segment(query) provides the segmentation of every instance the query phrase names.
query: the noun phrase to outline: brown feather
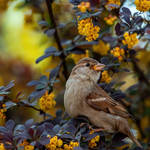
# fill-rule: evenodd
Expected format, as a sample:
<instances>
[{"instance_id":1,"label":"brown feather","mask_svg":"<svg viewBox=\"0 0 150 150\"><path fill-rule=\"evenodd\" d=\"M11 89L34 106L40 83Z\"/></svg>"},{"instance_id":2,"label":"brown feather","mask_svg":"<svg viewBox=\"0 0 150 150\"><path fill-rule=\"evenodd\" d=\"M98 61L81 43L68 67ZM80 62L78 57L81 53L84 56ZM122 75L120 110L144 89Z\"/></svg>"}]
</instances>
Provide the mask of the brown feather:
<instances>
[{"instance_id":1,"label":"brown feather","mask_svg":"<svg viewBox=\"0 0 150 150\"><path fill-rule=\"evenodd\" d=\"M94 88L92 92L87 96L86 100L89 105L93 108L97 110L102 111L115 115L120 116L124 118L129 118L130 116L130 115L124 107L118 102L112 99L103 89L98 86L95 87L97 88Z\"/></svg>"}]
</instances>

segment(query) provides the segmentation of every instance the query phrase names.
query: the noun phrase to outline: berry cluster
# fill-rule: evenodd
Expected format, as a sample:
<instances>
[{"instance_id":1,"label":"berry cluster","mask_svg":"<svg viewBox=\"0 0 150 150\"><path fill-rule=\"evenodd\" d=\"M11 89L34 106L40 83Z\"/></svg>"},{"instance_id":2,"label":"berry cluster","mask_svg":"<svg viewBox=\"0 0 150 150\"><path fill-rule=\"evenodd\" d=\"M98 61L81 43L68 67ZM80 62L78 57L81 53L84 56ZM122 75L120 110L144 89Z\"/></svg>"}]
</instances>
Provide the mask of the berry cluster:
<instances>
[{"instance_id":1,"label":"berry cluster","mask_svg":"<svg viewBox=\"0 0 150 150\"><path fill-rule=\"evenodd\" d=\"M54 93L48 94L48 92L47 92L40 98L39 103L39 105L42 111L43 110L45 112L49 113L50 110L55 107L56 103L56 101L54 99Z\"/></svg>"},{"instance_id":2,"label":"berry cluster","mask_svg":"<svg viewBox=\"0 0 150 150\"><path fill-rule=\"evenodd\" d=\"M122 42L123 44L128 46L128 48L133 48L133 46L137 44L139 41L137 37L137 33L130 34L127 32L125 32L123 36L124 36L124 40L122 40Z\"/></svg>"},{"instance_id":3,"label":"berry cluster","mask_svg":"<svg viewBox=\"0 0 150 150\"><path fill-rule=\"evenodd\" d=\"M109 25L113 25L115 20L118 18L115 16L109 15L109 16L104 18L105 22Z\"/></svg>"},{"instance_id":4,"label":"berry cluster","mask_svg":"<svg viewBox=\"0 0 150 150\"><path fill-rule=\"evenodd\" d=\"M122 61L125 53L124 49L123 49L119 47L115 47L115 48L111 50L111 54L115 57L117 57L119 61Z\"/></svg>"},{"instance_id":5,"label":"berry cluster","mask_svg":"<svg viewBox=\"0 0 150 150\"><path fill-rule=\"evenodd\" d=\"M142 12L144 12L149 11L150 7L150 1L148 0L135 0L136 9Z\"/></svg>"},{"instance_id":6,"label":"berry cluster","mask_svg":"<svg viewBox=\"0 0 150 150\"><path fill-rule=\"evenodd\" d=\"M78 6L78 9L83 13L90 9L90 3L88 2L83 2L85 1L81 2Z\"/></svg>"},{"instance_id":7,"label":"berry cluster","mask_svg":"<svg viewBox=\"0 0 150 150\"><path fill-rule=\"evenodd\" d=\"M86 40L88 41L92 41L97 39L99 36L98 32L100 31L100 27L96 25L97 26L94 26L91 18L88 18L78 21L78 31L80 35L86 36Z\"/></svg>"}]
</instances>

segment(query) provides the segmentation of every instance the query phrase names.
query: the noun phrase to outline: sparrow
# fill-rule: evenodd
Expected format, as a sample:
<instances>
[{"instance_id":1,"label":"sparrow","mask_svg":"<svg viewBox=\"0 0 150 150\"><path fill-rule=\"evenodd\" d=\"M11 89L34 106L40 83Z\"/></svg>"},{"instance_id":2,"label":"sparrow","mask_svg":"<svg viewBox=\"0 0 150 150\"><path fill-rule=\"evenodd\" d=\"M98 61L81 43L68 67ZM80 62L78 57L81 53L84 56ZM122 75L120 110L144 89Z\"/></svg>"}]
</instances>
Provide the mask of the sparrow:
<instances>
[{"instance_id":1,"label":"sparrow","mask_svg":"<svg viewBox=\"0 0 150 150\"><path fill-rule=\"evenodd\" d=\"M97 83L103 70L104 70L105 65L100 63L96 60L91 58L82 58L77 64L72 70L72 71L66 83L66 87L64 97L64 104L66 112L72 117L74 118L79 116L83 116L87 117L92 124L97 127L98 127L99 131L103 131L111 133L118 132L120 132L126 135L134 142L140 147L142 148L142 145L139 143L130 130L129 123L128 125L128 120L130 117L130 115L121 103L111 98Z\"/></svg>"}]
</instances>

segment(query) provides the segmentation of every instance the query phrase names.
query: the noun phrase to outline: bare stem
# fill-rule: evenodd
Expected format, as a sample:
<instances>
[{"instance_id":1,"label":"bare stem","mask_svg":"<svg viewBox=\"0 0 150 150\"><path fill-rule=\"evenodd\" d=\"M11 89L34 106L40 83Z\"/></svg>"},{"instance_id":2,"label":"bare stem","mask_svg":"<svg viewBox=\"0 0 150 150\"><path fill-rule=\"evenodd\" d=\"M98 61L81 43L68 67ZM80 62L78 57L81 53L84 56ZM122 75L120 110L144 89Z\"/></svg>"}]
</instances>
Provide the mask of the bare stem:
<instances>
[{"instance_id":1,"label":"bare stem","mask_svg":"<svg viewBox=\"0 0 150 150\"><path fill-rule=\"evenodd\" d=\"M58 33L57 24L56 24L54 15L52 7L52 2L54 1L50 0L46 0L46 4L48 9L49 16L51 20L52 24L52 28L56 29L55 30L54 37L56 41L59 51L62 51L62 53L60 57L63 63L62 63L64 71L64 75L66 80L68 79L68 72L65 60L65 56L63 48L61 44L61 41Z\"/></svg>"},{"instance_id":2,"label":"bare stem","mask_svg":"<svg viewBox=\"0 0 150 150\"><path fill-rule=\"evenodd\" d=\"M150 83L149 80L145 75L143 71L144 70L141 70L139 66L138 66L136 61L135 58L132 58L132 62L134 71L138 74L139 81L143 81L148 87L150 87Z\"/></svg>"},{"instance_id":3,"label":"bare stem","mask_svg":"<svg viewBox=\"0 0 150 150\"><path fill-rule=\"evenodd\" d=\"M150 87L150 83L149 80L144 73L142 69L141 71L141 69L138 65L135 58L133 57L135 56L131 57L131 60L133 65L133 69L136 74L137 72L139 82L141 82L145 83L148 87ZM145 134L144 134L140 123L140 119L138 118L136 118L135 122L137 126L142 137L143 138L145 138ZM131 111L130 112L132 115Z\"/></svg>"},{"instance_id":4,"label":"bare stem","mask_svg":"<svg viewBox=\"0 0 150 150\"><path fill-rule=\"evenodd\" d=\"M40 112L41 114L45 114L45 112L40 109L25 103L21 102L17 103L18 107L19 106L31 108L36 111Z\"/></svg>"}]
</instances>

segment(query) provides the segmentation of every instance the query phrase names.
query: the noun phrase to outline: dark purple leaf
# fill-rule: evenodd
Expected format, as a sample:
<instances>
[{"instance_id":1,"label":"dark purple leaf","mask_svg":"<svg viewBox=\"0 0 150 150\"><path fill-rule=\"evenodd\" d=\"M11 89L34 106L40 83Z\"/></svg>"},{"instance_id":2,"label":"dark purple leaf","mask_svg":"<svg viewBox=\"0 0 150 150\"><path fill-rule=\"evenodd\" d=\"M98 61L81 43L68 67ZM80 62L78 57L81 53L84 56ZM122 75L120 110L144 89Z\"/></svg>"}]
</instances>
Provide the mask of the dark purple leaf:
<instances>
[{"instance_id":1,"label":"dark purple leaf","mask_svg":"<svg viewBox=\"0 0 150 150\"><path fill-rule=\"evenodd\" d=\"M118 100L122 99L126 97L126 95L120 91L117 91L112 94L111 95L112 98L116 100Z\"/></svg>"},{"instance_id":2,"label":"dark purple leaf","mask_svg":"<svg viewBox=\"0 0 150 150\"><path fill-rule=\"evenodd\" d=\"M100 134L96 133L91 134L87 133L81 136L84 136L82 137L86 137L85 138L84 142L86 142L90 140Z\"/></svg>"},{"instance_id":3,"label":"dark purple leaf","mask_svg":"<svg viewBox=\"0 0 150 150\"><path fill-rule=\"evenodd\" d=\"M3 139L4 141L12 143L13 141L13 136L8 133L3 135Z\"/></svg>"},{"instance_id":4,"label":"dark purple leaf","mask_svg":"<svg viewBox=\"0 0 150 150\"><path fill-rule=\"evenodd\" d=\"M33 99L33 98L37 99L35 98L39 98L45 94L46 90L47 89L42 89L44 90L36 91L32 92L29 96L29 100Z\"/></svg>"},{"instance_id":5,"label":"dark purple leaf","mask_svg":"<svg viewBox=\"0 0 150 150\"><path fill-rule=\"evenodd\" d=\"M46 84L40 83L42 84L38 84L35 89L38 91L46 88L47 86L47 84Z\"/></svg>"},{"instance_id":6,"label":"dark purple leaf","mask_svg":"<svg viewBox=\"0 0 150 150\"><path fill-rule=\"evenodd\" d=\"M44 32L48 37L52 36L55 32L55 29L49 29Z\"/></svg>"},{"instance_id":7,"label":"dark purple leaf","mask_svg":"<svg viewBox=\"0 0 150 150\"><path fill-rule=\"evenodd\" d=\"M40 137L42 133L43 133L45 128L44 125L41 125L37 127L35 135L36 137Z\"/></svg>"},{"instance_id":8,"label":"dark purple leaf","mask_svg":"<svg viewBox=\"0 0 150 150\"><path fill-rule=\"evenodd\" d=\"M36 60L36 63L38 63L48 57L52 55L53 54L49 53L47 54L46 54L40 57Z\"/></svg>"},{"instance_id":9,"label":"dark purple leaf","mask_svg":"<svg viewBox=\"0 0 150 150\"><path fill-rule=\"evenodd\" d=\"M30 119L25 122L25 127L28 128L29 128L33 125L34 121L33 119Z\"/></svg>"},{"instance_id":10,"label":"dark purple leaf","mask_svg":"<svg viewBox=\"0 0 150 150\"><path fill-rule=\"evenodd\" d=\"M103 36L103 41L106 42L114 42L116 39L116 37L109 36L105 36L104 38Z\"/></svg>"},{"instance_id":11,"label":"dark purple leaf","mask_svg":"<svg viewBox=\"0 0 150 150\"><path fill-rule=\"evenodd\" d=\"M81 46L85 46L97 44L99 43L97 41L93 41L89 42L87 41L84 41L76 43L76 47Z\"/></svg>"},{"instance_id":12,"label":"dark purple leaf","mask_svg":"<svg viewBox=\"0 0 150 150\"><path fill-rule=\"evenodd\" d=\"M130 17L126 15L121 18L129 25L131 25Z\"/></svg>"},{"instance_id":13,"label":"dark purple leaf","mask_svg":"<svg viewBox=\"0 0 150 150\"><path fill-rule=\"evenodd\" d=\"M50 47L45 50L45 54L37 59L36 62L37 63L38 63L44 59L50 56L60 56L62 52L57 50L55 47L52 46Z\"/></svg>"},{"instance_id":14,"label":"dark purple leaf","mask_svg":"<svg viewBox=\"0 0 150 150\"><path fill-rule=\"evenodd\" d=\"M120 66L120 63L115 63L113 64L114 63L106 65L111 68L112 67L116 67Z\"/></svg>"},{"instance_id":15,"label":"dark purple leaf","mask_svg":"<svg viewBox=\"0 0 150 150\"><path fill-rule=\"evenodd\" d=\"M45 122L47 123L44 123L45 129L48 130L46 129L53 130L51 129L55 126L51 123Z\"/></svg>"},{"instance_id":16,"label":"dark purple leaf","mask_svg":"<svg viewBox=\"0 0 150 150\"><path fill-rule=\"evenodd\" d=\"M87 13L83 13L85 14L78 12L80 13L78 14L79 16L80 16L79 21L90 17L91 16ZM81 15L79 15L79 14L83 14Z\"/></svg>"},{"instance_id":17,"label":"dark purple leaf","mask_svg":"<svg viewBox=\"0 0 150 150\"><path fill-rule=\"evenodd\" d=\"M5 127L1 126L0 127L0 134L3 133L7 133L8 131Z\"/></svg>"},{"instance_id":18,"label":"dark purple leaf","mask_svg":"<svg viewBox=\"0 0 150 150\"><path fill-rule=\"evenodd\" d=\"M6 109L8 109L14 106L16 106L16 103L9 101L5 103L6 105Z\"/></svg>"},{"instance_id":19,"label":"dark purple leaf","mask_svg":"<svg viewBox=\"0 0 150 150\"><path fill-rule=\"evenodd\" d=\"M4 141L12 142L12 137L13 139L12 133L10 133L8 129L4 127L0 126L0 134L3 138Z\"/></svg>"},{"instance_id":20,"label":"dark purple leaf","mask_svg":"<svg viewBox=\"0 0 150 150\"><path fill-rule=\"evenodd\" d=\"M14 139L15 139L19 141L21 140L22 141L25 139L29 139L30 137L28 133L27 132L27 128L23 125L17 125L14 130Z\"/></svg>"},{"instance_id":21,"label":"dark purple leaf","mask_svg":"<svg viewBox=\"0 0 150 150\"><path fill-rule=\"evenodd\" d=\"M9 143L5 143L5 149L10 150L14 150L15 149L13 145Z\"/></svg>"},{"instance_id":22,"label":"dark purple leaf","mask_svg":"<svg viewBox=\"0 0 150 150\"><path fill-rule=\"evenodd\" d=\"M35 146L37 142L35 141L34 141L30 143L30 145Z\"/></svg>"},{"instance_id":23,"label":"dark purple leaf","mask_svg":"<svg viewBox=\"0 0 150 150\"><path fill-rule=\"evenodd\" d=\"M45 54L49 53L53 53L58 51L55 47L51 46L52 47L48 47L45 51Z\"/></svg>"},{"instance_id":24,"label":"dark purple leaf","mask_svg":"<svg viewBox=\"0 0 150 150\"><path fill-rule=\"evenodd\" d=\"M38 24L44 27L48 27L49 25L47 21L43 20L42 20L38 22Z\"/></svg>"},{"instance_id":25,"label":"dark purple leaf","mask_svg":"<svg viewBox=\"0 0 150 150\"><path fill-rule=\"evenodd\" d=\"M32 138L34 134L34 129L33 128L29 128L28 131L29 134Z\"/></svg>"},{"instance_id":26,"label":"dark purple leaf","mask_svg":"<svg viewBox=\"0 0 150 150\"><path fill-rule=\"evenodd\" d=\"M82 1L80 0L69 0L69 2L75 5L77 5Z\"/></svg>"},{"instance_id":27,"label":"dark purple leaf","mask_svg":"<svg viewBox=\"0 0 150 150\"><path fill-rule=\"evenodd\" d=\"M72 134L74 135L76 133L76 129L74 125L70 125L66 127L68 128L66 130Z\"/></svg>"},{"instance_id":28,"label":"dark purple leaf","mask_svg":"<svg viewBox=\"0 0 150 150\"><path fill-rule=\"evenodd\" d=\"M34 86L38 84L40 82L36 80L34 80L29 82L28 81L27 86Z\"/></svg>"},{"instance_id":29,"label":"dark purple leaf","mask_svg":"<svg viewBox=\"0 0 150 150\"><path fill-rule=\"evenodd\" d=\"M140 16L139 16L135 18L134 23L134 24L139 26L143 24L143 18Z\"/></svg>"},{"instance_id":30,"label":"dark purple leaf","mask_svg":"<svg viewBox=\"0 0 150 150\"><path fill-rule=\"evenodd\" d=\"M90 16L94 17L92 16L98 16L102 13L102 9L101 11L99 11L90 15Z\"/></svg>"},{"instance_id":31,"label":"dark purple leaf","mask_svg":"<svg viewBox=\"0 0 150 150\"><path fill-rule=\"evenodd\" d=\"M0 91L0 94L3 95L7 95L11 92L1 91Z\"/></svg>"},{"instance_id":32,"label":"dark purple leaf","mask_svg":"<svg viewBox=\"0 0 150 150\"><path fill-rule=\"evenodd\" d=\"M5 87L4 86L0 86L0 90L3 90Z\"/></svg>"},{"instance_id":33,"label":"dark purple leaf","mask_svg":"<svg viewBox=\"0 0 150 150\"><path fill-rule=\"evenodd\" d=\"M56 125L53 127L53 131L56 133L58 133L60 129L60 125L56 124L58 125Z\"/></svg>"},{"instance_id":34,"label":"dark purple leaf","mask_svg":"<svg viewBox=\"0 0 150 150\"><path fill-rule=\"evenodd\" d=\"M129 16L131 16L131 12L127 7L123 7L122 10L124 13L125 14Z\"/></svg>"},{"instance_id":35,"label":"dark purple leaf","mask_svg":"<svg viewBox=\"0 0 150 150\"><path fill-rule=\"evenodd\" d=\"M107 57L102 57L100 60L101 63L106 65L109 64L109 58Z\"/></svg>"},{"instance_id":36,"label":"dark purple leaf","mask_svg":"<svg viewBox=\"0 0 150 150\"><path fill-rule=\"evenodd\" d=\"M16 84L12 83L15 81L11 81L4 89L5 91L8 90L14 86Z\"/></svg>"},{"instance_id":37,"label":"dark purple leaf","mask_svg":"<svg viewBox=\"0 0 150 150\"><path fill-rule=\"evenodd\" d=\"M40 77L40 81L43 83L47 83L48 81L47 76L44 75Z\"/></svg>"},{"instance_id":38,"label":"dark purple leaf","mask_svg":"<svg viewBox=\"0 0 150 150\"><path fill-rule=\"evenodd\" d=\"M77 54L85 54L85 50L75 49L69 52L72 52L70 53Z\"/></svg>"},{"instance_id":39,"label":"dark purple leaf","mask_svg":"<svg viewBox=\"0 0 150 150\"><path fill-rule=\"evenodd\" d=\"M3 101L4 97L5 96L0 96L0 101Z\"/></svg>"},{"instance_id":40,"label":"dark purple leaf","mask_svg":"<svg viewBox=\"0 0 150 150\"><path fill-rule=\"evenodd\" d=\"M52 80L53 78L57 77L58 73L59 75L60 66L59 64L56 68L52 69L50 73L49 80Z\"/></svg>"},{"instance_id":41,"label":"dark purple leaf","mask_svg":"<svg viewBox=\"0 0 150 150\"><path fill-rule=\"evenodd\" d=\"M59 28L63 28L67 25L65 23L61 23L56 27Z\"/></svg>"},{"instance_id":42,"label":"dark purple leaf","mask_svg":"<svg viewBox=\"0 0 150 150\"><path fill-rule=\"evenodd\" d=\"M79 145L78 147L74 147L74 150L83 150Z\"/></svg>"},{"instance_id":43,"label":"dark purple leaf","mask_svg":"<svg viewBox=\"0 0 150 150\"><path fill-rule=\"evenodd\" d=\"M39 143L41 144L45 146L45 145L49 143L50 139L46 136L42 136L41 138L40 136Z\"/></svg>"},{"instance_id":44,"label":"dark purple leaf","mask_svg":"<svg viewBox=\"0 0 150 150\"><path fill-rule=\"evenodd\" d=\"M62 52L58 51L54 53L53 56L59 56L63 53Z\"/></svg>"},{"instance_id":45,"label":"dark purple leaf","mask_svg":"<svg viewBox=\"0 0 150 150\"><path fill-rule=\"evenodd\" d=\"M119 35L117 36L121 35L122 31L121 33L121 27L120 23L117 23L115 27L116 35Z\"/></svg>"},{"instance_id":46,"label":"dark purple leaf","mask_svg":"<svg viewBox=\"0 0 150 150\"><path fill-rule=\"evenodd\" d=\"M12 120L8 120L5 125L6 127L9 131L13 131L13 130L15 126L15 122Z\"/></svg>"},{"instance_id":47,"label":"dark purple leaf","mask_svg":"<svg viewBox=\"0 0 150 150\"><path fill-rule=\"evenodd\" d=\"M70 45L72 42L72 40L62 40L61 43L63 46ZM69 48L70 48L70 47L69 46Z\"/></svg>"},{"instance_id":48,"label":"dark purple leaf","mask_svg":"<svg viewBox=\"0 0 150 150\"><path fill-rule=\"evenodd\" d=\"M26 129L24 125L19 124L19 125L16 126L14 130L14 135L16 136L18 134L25 132Z\"/></svg>"},{"instance_id":49,"label":"dark purple leaf","mask_svg":"<svg viewBox=\"0 0 150 150\"><path fill-rule=\"evenodd\" d=\"M60 138L68 139L72 139L73 141L74 138L75 137L70 134L64 134L60 136L62 137Z\"/></svg>"}]
</instances>

